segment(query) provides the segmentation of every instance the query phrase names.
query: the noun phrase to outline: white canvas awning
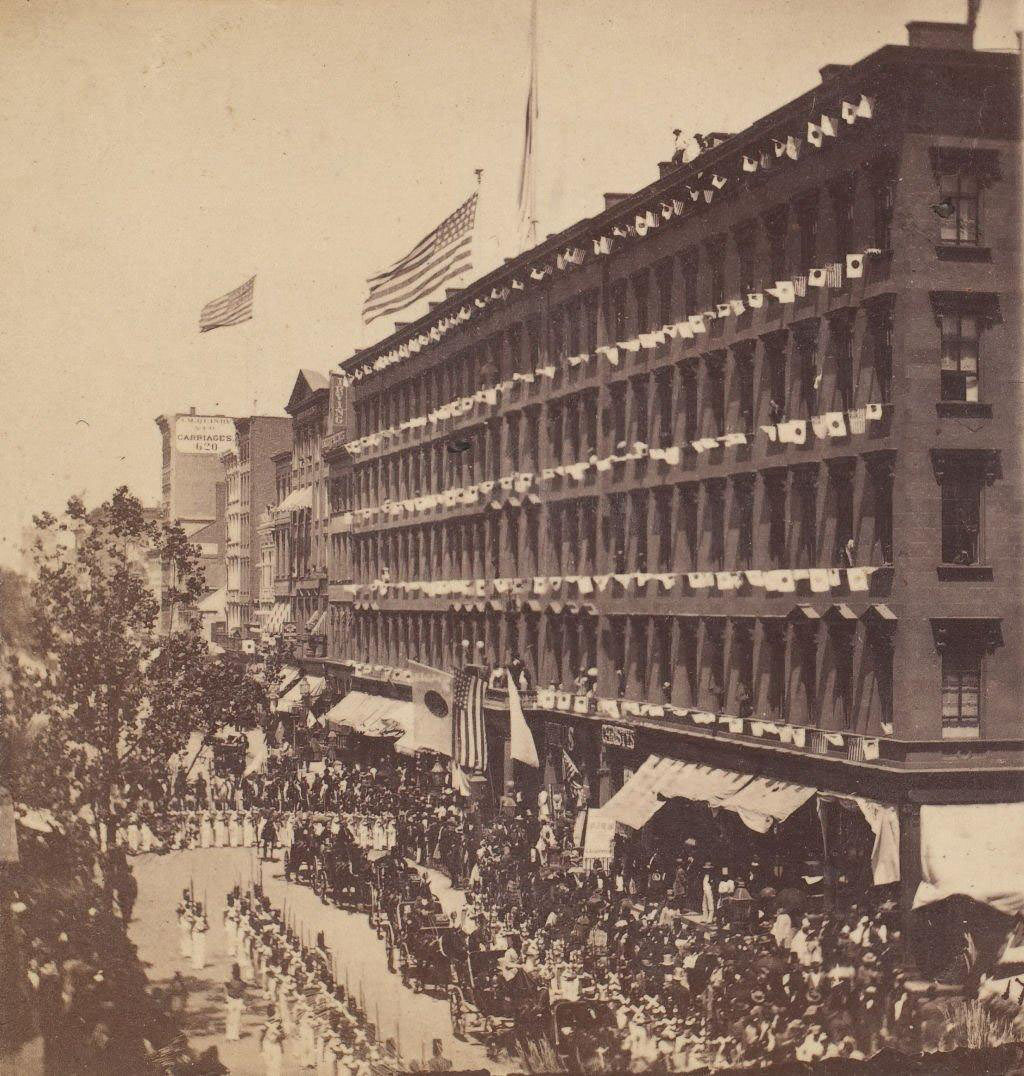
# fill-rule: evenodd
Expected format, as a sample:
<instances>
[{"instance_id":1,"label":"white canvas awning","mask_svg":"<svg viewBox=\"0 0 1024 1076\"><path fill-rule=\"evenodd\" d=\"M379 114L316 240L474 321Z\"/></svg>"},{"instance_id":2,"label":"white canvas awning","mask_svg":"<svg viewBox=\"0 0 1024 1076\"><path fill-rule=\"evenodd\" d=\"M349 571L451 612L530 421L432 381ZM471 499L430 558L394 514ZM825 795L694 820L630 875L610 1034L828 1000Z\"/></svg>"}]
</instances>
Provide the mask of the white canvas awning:
<instances>
[{"instance_id":1,"label":"white canvas awning","mask_svg":"<svg viewBox=\"0 0 1024 1076\"><path fill-rule=\"evenodd\" d=\"M956 895L962 895L988 905L1008 915L1018 915L1024 912L1024 802L979 804L922 805L920 811L920 842L922 878L913 902L915 908Z\"/></svg>"},{"instance_id":2,"label":"white canvas awning","mask_svg":"<svg viewBox=\"0 0 1024 1076\"><path fill-rule=\"evenodd\" d=\"M679 797L705 802L715 806L741 788L751 780L750 776L712 767L651 755L602 809L617 821L632 828L640 828L648 822L668 798Z\"/></svg>"},{"instance_id":3,"label":"white canvas awning","mask_svg":"<svg viewBox=\"0 0 1024 1076\"><path fill-rule=\"evenodd\" d=\"M312 486L306 486L290 493L273 511L280 513L287 513L312 508Z\"/></svg>"},{"instance_id":4,"label":"white canvas awning","mask_svg":"<svg viewBox=\"0 0 1024 1076\"><path fill-rule=\"evenodd\" d=\"M768 832L773 824L785 820L815 794L816 790L806 786L754 776L749 782L718 804L722 808L738 813L743 821L749 828L762 833Z\"/></svg>"},{"instance_id":5,"label":"white canvas awning","mask_svg":"<svg viewBox=\"0 0 1024 1076\"><path fill-rule=\"evenodd\" d=\"M326 713L325 719L329 725L354 728L359 719L360 707L367 696L364 692L352 691L347 694Z\"/></svg>"},{"instance_id":6,"label":"white canvas awning","mask_svg":"<svg viewBox=\"0 0 1024 1076\"><path fill-rule=\"evenodd\" d=\"M309 692L308 699L312 700L318 697L323 691L325 687L325 678L307 675L298 680L280 699L277 708L279 712L289 712L299 706L303 700L303 690L304 683L308 685Z\"/></svg>"}]
</instances>

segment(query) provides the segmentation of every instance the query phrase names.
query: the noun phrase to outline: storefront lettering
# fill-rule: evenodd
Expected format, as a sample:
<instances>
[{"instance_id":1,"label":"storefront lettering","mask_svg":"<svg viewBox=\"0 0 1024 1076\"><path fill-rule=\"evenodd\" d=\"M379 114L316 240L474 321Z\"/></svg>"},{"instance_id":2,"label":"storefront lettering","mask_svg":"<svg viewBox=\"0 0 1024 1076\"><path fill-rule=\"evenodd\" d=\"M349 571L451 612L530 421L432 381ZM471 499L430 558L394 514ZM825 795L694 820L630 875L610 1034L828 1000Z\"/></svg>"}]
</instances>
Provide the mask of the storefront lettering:
<instances>
[{"instance_id":1,"label":"storefront lettering","mask_svg":"<svg viewBox=\"0 0 1024 1076\"><path fill-rule=\"evenodd\" d=\"M634 730L611 724L603 724L602 729L602 741L604 745L630 750L634 750L636 745Z\"/></svg>"}]
</instances>

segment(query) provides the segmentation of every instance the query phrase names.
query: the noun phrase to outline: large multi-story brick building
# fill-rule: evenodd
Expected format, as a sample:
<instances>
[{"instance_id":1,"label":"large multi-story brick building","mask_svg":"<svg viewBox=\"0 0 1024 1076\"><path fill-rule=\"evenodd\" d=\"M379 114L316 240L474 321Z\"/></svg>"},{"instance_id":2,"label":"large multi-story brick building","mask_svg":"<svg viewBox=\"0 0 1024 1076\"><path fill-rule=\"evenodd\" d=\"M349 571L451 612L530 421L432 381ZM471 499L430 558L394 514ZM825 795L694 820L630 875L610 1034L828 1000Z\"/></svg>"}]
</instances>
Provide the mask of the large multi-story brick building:
<instances>
[{"instance_id":1,"label":"large multi-story brick building","mask_svg":"<svg viewBox=\"0 0 1024 1076\"><path fill-rule=\"evenodd\" d=\"M253 416L234 420L237 438L236 447L221 456L227 493L226 598L226 634L231 639L244 639L262 626L258 613L261 555L259 525L261 514L278 503L275 470L273 457L291 445L291 419L287 417Z\"/></svg>"},{"instance_id":2,"label":"large multi-story brick building","mask_svg":"<svg viewBox=\"0 0 1024 1076\"><path fill-rule=\"evenodd\" d=\"M852 66L825 66L820 84L737 134L704 139L702 151L661 165L659 179L633 195L606 196L607 207L446 298L423 317L343 362L338 408L345 436L330 439L330 624L325 671L369 691L400 694L395 673L409 657L449 668L468 660L495 667L519 655L538 687L528 714L546 758L540 779L556 781L566 748L589 782L591 803L605 803L651 754L763 777L759 807L769 825L787 818L805 791L869 797L898 819L903 892L912 893L920 876L920 804L1019 801L1024 754L1019 682L1024 661L1021 559L1023 398L1020 374L1019 57L973 50L969 27L913 22L908 46L886 46ZM490 728L496 783L512 778L506 717L495 709Z\"/></svg>"}]
</instances>

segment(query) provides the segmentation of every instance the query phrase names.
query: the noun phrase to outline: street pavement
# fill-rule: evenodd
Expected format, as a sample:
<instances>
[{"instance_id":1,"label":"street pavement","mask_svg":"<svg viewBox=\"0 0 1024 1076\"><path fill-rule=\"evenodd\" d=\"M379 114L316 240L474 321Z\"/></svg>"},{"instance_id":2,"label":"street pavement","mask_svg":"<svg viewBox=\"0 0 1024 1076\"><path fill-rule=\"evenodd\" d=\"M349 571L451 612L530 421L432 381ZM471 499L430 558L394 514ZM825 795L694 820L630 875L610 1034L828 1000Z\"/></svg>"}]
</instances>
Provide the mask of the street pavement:
<instances>
[{"instance_id":1,"label":"street pavement","mask_svg":"<svg viewBox=\"0 0 1024 1076\"><path fill-rule=\"evenodd\" d=\"M233 1074L258 1074L265 1071L258 1046L268 1004L253 987L247 997L240 1042L231 1043L224 1040L225 1015L224 984L231 973L222 921L228 891L237 883L245 888L260 871L253 848L216 848L137 856L132 863L140 891L130 932L153 985L166 987L179 969L189 987L188 1038L194 1050L216 1045L221 1059ZM263 889L275 907L285 907L295 929L312 941L320 930L337 961L338 976L363 1002L369 1021L378 1024L382 1038L395 1038L407 1064L430 1056L431 1039L440 1038L455 1069L487 1069L496 1074L512 1071L512 1067L489 1059L482 1044L458 1041L452 1034L447 1000L416 993L402 985L399 975L387 972L384 942L378 939L365 914L348 912L322 903L309 887L285 882L280 861L262 864ZM206 970L194 972L188 959L180 956L176 909L183 889L191 886L206 906L210 924ZM431 871L431 883L447 912L460 906L465 897L441 875ZM285 1073L305 1072L289 1049L285 1053Z\"/></svg>"}]
</instances>

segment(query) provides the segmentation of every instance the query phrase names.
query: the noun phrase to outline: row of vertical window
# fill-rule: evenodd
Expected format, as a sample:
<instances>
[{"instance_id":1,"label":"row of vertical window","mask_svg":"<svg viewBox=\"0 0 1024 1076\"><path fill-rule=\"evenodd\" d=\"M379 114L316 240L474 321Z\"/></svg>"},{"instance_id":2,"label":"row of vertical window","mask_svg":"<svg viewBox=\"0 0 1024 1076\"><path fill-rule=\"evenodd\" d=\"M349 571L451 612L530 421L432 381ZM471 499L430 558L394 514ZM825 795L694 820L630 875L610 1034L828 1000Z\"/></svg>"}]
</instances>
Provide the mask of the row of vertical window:
<instances>
[{"instance_id":1,"label":"row of vertical window","mask_svg":"<svg viewBox=\"0 0 1024 1076\"><path fill-rule=\"evenodd\" d=\"M892 316L888 305L869 310L860 333L854 334L855 317L839 316L828 319L824 344L818 318L791 331L780 330L751 341L617 380L600 389L594 387L503 415L500 420L459 431L467 450L455 453L442 437L356 465L352 473L332 480L330 505L335 512L357 509L499 478L504 474L587 460L592 455L610 455L617 447L639 442L658 448L737 431L753 435L758 425L889 401L892 371Z\"/></svg>"},{"instance_id":2,"label":"row of vertical window","mask_svg":"<svg viewBox=\"0 0 1024 1076\"><path fill-rule=\"evenodd\" d=\"M517 576L682 571L889 564L892 560L892 475L886 459L859 468L856 457L840 457L822 465L811 463L607 495L568 498L501 512L399 528L333 536L335 561L331 578L369 582L387 573L394 580L460 579Z\"/></svg>"}]
</instances>

